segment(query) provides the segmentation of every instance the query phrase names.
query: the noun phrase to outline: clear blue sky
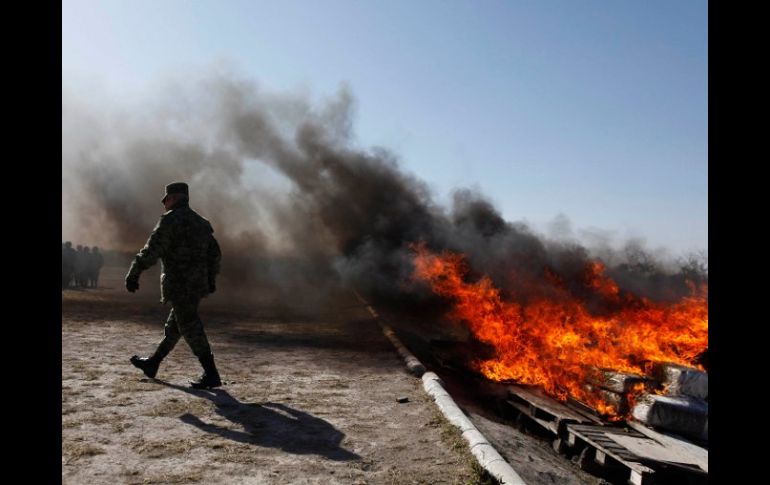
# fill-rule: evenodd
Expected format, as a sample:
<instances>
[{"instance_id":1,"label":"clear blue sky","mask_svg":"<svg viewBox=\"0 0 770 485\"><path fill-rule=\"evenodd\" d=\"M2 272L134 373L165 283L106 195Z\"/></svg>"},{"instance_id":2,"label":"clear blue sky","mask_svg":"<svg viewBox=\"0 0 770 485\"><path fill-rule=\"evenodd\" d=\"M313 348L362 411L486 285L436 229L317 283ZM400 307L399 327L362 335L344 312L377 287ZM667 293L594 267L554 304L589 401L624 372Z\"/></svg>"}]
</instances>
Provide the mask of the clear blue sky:
<instances>
[{"instance_id":1,"label":"clear blue sky","mask_svg":"<svg viewBox=\"0 0 770 485\"><path fill-rule=\"evenodd\" d=\"M270 90L304 89L317 98L334 94L342 82L348 84L357 100L355 128L360 146L382 145L398 153L404 168L427 181L443 201L454 186L476 186L512 221L525 220L542 230L558 213L568 216L575 229L598 228L613 232L617 238L644 236L651 247L666 246L675 252L707 248L708 92L707 1L490 1L340 1L265 1L164 0L98 1L64 0L62 6L62 65L64 84L91 83L106 86L110 93L136 93L176 70L203 67L222 60L231 62Z\"/></svg>"}]
</instances>

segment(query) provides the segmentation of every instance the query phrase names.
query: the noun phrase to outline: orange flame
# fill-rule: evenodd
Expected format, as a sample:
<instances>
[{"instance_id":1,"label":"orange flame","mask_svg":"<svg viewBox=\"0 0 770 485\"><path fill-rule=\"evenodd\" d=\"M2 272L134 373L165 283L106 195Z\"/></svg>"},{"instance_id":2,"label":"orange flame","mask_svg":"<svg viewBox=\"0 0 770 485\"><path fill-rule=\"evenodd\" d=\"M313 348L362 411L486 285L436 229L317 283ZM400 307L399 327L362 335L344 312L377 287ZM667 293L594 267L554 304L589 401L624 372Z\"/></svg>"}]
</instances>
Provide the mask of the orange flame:
<instances>
[{"instance_id":1,"label":"orange flame","mask_svg":"<svg viewBox=\"0 0 770 485\"><path fill-rule=\"evenodd\" d=\"M643 375L650 361L670 362L693 366L695 357L708 347L708 319L707 286L695 287L692 295L674 304L659 304L630 295L621 295L617 285L604 274L604 266L599 262L593 262L586 268L585 287L606 300L617 304L612 313L599 316L590 314L584 304L560 287L558 277L552 273L545 276L561 291L559 299L531 298L524 304L502 299L499 291L486 276L474 283L463 281L469 269L463 256L449 252L434 255L422 244L414 246L415 277L429 283L436 294L451 299L454 306L448 317L466 323L477 339L494 347L496 357L474 363L478 370L489 379L497 381L511 380L525 384L541 385L548 394L563 400L570 396L591 405L602 414L617 415L619 410L586 388L586 383L600 369ZM644 386L636 386L629 397L642 392Z\"/></svg>"}]
</instances>

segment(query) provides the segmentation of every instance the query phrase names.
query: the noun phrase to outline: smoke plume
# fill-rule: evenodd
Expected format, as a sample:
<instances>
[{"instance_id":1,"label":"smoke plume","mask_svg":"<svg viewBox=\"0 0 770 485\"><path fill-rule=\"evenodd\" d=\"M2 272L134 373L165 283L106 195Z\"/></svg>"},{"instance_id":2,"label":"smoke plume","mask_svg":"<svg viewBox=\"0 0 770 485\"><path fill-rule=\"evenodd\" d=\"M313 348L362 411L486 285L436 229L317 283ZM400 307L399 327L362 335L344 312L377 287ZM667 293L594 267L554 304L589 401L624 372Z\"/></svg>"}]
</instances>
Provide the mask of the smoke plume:
<instances>
[{"instance_id":1,"label":"smoke plume","mask_svg":"<svg viewBox=\"0 0 770 485\"><path fill-rule=\"evenodd\" d=\"M430 249L463 252L476 275L487 274L508 293L547 292L552 282L543 274L555 274L578 293L589 261L596 252L573 241L549 239L535 233L525 224L506 221L482 194L468 189L456 189L450 208L439 206L425 183L401 169L396 155L382 148L363 149L356 145L353 128L354 98L345 86L326 102L314 102L305 95L267 92L254 82L231 73L216 73L179 81L134 104L101 103L63 92L62 170L63 238L135 253L144 243L162 211L161 200L165 184L178 180L190 183L191 206L211 221L224 254L222 277L242 288L260 284L273 284L291 291L311 287L345 286L380 297L418 295L425 289L411 280L413 244L422 242ZM674 298L686 292L685 279L636 244L619 251L599 248L622 289L656 298Z\"/></svg>"}]
</instances>

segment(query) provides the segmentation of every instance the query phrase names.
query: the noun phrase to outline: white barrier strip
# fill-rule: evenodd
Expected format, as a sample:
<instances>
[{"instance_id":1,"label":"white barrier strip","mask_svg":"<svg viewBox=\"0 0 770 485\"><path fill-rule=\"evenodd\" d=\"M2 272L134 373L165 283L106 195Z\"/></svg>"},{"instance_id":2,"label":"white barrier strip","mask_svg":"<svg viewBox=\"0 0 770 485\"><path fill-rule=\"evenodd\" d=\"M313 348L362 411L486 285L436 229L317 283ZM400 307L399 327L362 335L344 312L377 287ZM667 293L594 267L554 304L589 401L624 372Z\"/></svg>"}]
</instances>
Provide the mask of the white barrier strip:
<instances>
[{"instance_id":1,"label":"white barrier strip","mask_svg":"<svg viewBox=\"0 0 770 485\"><path fill-rule=\"evenodd\" d=\"M354 292L357 298L366 305L368 310L381 327L385 335L391 342L405 361L410 372L423 380L423 386L427 393L431 395L439 408L448 421L460 429L464 438L469 444L470 450L481 466L503 485L527 485L523 480L486 439L483 435L460 409L444 388L439 377L434 372L427 372L423 364L403 345L389 326L383 323L375 309L356 292Z\"/></svg>"},{"instance_id":2,"label":"white barrier strip","mask_svg":"<svg viewBox=\"0 0 770 485\"><path fill-rule=\"evenodd\" d=\"M458 427L466 441L468 441L471 453L475 456L481 466L497 479L501 484L510 485L526 485L524 481L493 447L457 405L444 388L439 377L434 372L425 372L422 376L424 390L433 397L437 405L449 422Z\"/></svg>"}]
</instances>

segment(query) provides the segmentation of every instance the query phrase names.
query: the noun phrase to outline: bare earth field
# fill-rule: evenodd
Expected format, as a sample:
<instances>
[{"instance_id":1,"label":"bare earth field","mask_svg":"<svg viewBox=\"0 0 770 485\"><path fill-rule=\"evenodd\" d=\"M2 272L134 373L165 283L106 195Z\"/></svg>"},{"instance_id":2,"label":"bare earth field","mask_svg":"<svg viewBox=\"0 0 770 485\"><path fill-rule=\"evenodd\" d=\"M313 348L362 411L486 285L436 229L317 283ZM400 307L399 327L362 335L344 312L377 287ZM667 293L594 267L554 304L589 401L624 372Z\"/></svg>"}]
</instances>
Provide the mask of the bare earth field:
<instances>
[{"instance_id":1,"label":"bare earth field","mask_svg":"<svg viewBox=\"0 0 770 485\"><path fill-rule=\"evenodd\" d=\"M131 354L149 355L162 337L162 326L169 308L160 304L157 271L142 276L140 292L128 294L121 284L126 268L106 267L97 290L62 290L62 483L71 484L223 483L258 484L393 484L486 483L460 436L443 418L417 379L407 373L396 352L366 311L351 294L328 296L320 311L300 302L288 306L268 290L255 290L256 296L228 302L226 287L203 301L200 310L225 387L211 391L191 390L186 383L201 373L200 366L183 339L160 367L157 380L149 379L127 362ZM515 455L527 469L516 468L529 483L598 483L551 453L546 445L476 417L479 428L510 444L503 456ZM399 397L408 397L408 403L397 403Z\"/></svg>"}]
</instances>

